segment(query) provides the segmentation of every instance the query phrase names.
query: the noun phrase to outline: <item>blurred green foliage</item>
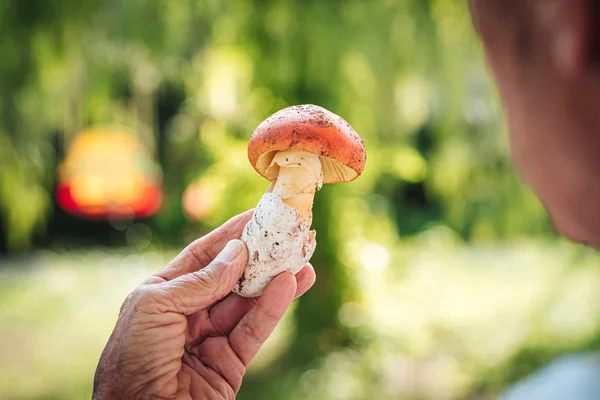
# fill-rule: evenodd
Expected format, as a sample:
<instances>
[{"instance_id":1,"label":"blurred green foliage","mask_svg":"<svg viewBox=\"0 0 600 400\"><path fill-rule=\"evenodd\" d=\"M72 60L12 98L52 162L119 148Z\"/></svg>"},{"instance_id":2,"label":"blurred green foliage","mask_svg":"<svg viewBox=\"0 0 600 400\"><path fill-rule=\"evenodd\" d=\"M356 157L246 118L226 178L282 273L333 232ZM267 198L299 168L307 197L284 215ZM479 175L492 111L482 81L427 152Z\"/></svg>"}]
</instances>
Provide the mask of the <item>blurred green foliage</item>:
<instances>
[{"instance_id":1,"label":"blurred green foliage","mask_svg":"<svg viewBox=\"0 0 600 400\"><path fill-rule=\"evenodd\" d=\"M433 399L492 399L509 383L521 378L563 352L596 347L600 336L600 303L598 255L561 242L524 241L467 246L448 229L435 229L395 246L387 261L395 260L392 266L372 262L363 254L383 250L373 243L342 251L342 262L356 280L349 288L354 294L331 319L347 329L349 342L331 349L330 342L337 332L313 336L314 329L305 327L312 314L317 320L324 315L312 294L296 304L251 366L239 397L243 399ZM114 325L120 304L130 290L175 255L175 251L157 252L147 248L143 253L121 248L88 248L68 253L40 251L27 258L4 259L0 277L0 399L78 399L90 397L93 374L99 355ZM314 356L304 331L308 331L322 353ZM307 304L313 305L311 311L298 312Z\"/></svg>"},{"instance_id":2,"label":"blurred green foliage","mask_svg":"<svg viewBox=\"0 0 600 400\"><path fill-rule=\"evenodd\" d=\"M6 261L0 294L0 338L17 340L21 328L40 340L24 336L34 346L51 349L49 331L64 344L40 355L39 376L26 384L22 377L36 364L20 364L19 354L8 353L0 361L0 374L18 381L11 398L78 398L89 393L91 373L119 302L143 274L161 264L155 260L140 270L127 265L125 254L119 272L132 278L113 291L109 251L84 253L75 261L63 249L88 246L82 235L61 236L60 212L53 200L57 166L64 156L64 146L83 128L97 124L124 124L133 127L163 168L166 197L161 213L144 223L152 229L152 250L164 255L219 225L231 216L254 206L268 185L249 165L246 155L247 139L256 126L271 113L292 104L312 103L326 107L349 121L365 141L369 157L363 176L351 184L326 186L316 197L314 226L320 243L313 260L318 276L317 286L297 304L271 355L248 379L240 398L306 398L339 399L386 398L452 398L480 391L492 393L525 374L556 353L590 344L598 326L592 306L595 256L564 245L557 247L542 207L517 178L511 166L495 93L488 79L464 0L300 0L218 0L0 1L0 207L1 245L7 253L29 252L38 243L65 254L62 262L53 255L28 270ZM564 304L591 308L576 321L550 315L563 292L559 284L567 277L589 289ZM192 182L204 188L207 213L201 222L188 221L181 207L182 194ZM439 387L427 393L429 373L438 377ZM511 374L511 357L518 355L516 365L530 365ZM583 268L573 272L558 265L578 262ZM98 297L90 298L85 285L98 286ZM70 359L69 344L76 343L77 357ZM58 288L48 295L46 279ZM53 366L63 359L65 370ZM539 244L522 239L536 236Z\"/></svg>"},{"instance_id":3,"label":"blurred green foliage","mask_svg":"<svg viewBox=\"0 0 600 400\"><path fill-rule=\"evenodd\" d=\"M392 219L401 235L413 234L432 224L443 223L470 240L486 240L549 232L541 207L518 182L511 169L497 116L497 103L485 72L464 2L447 0L357 1L188 1L178 2L137 0L132 2L4 2L0 21L2 42L0 122L1 158L0 205L8 250L27 249L50 215L57 163L64 155L62 145L88 125L122 123L135 127L142 140L155 152L164 170L168 196L164 209L152 224L161 240L175 239L177 244L190 224L179 209L182 190L195 179L205 181L218 205L205 222L207 228L254 204L266 184L250 169L244 153L249 134L266 116L290 104L317 103L345 117L365 139L369 155L368 166L362 179L349 187L331 188L330 199L361 194L367 214ZM326 209L332 202L325 199L318 204Z\"/></svg>"}]
</instances>

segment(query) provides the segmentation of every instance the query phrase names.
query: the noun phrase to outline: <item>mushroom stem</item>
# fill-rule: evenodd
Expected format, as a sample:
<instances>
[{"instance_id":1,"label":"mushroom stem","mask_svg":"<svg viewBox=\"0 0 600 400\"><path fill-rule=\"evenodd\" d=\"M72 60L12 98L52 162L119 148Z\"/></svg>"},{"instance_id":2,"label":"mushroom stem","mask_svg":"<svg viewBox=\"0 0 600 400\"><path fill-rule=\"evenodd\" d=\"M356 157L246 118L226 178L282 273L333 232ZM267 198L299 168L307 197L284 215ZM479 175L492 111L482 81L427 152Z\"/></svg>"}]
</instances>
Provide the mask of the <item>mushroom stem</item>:
<instances>
[{"instance_id":1,"label":"mushroom stem","mask_svg":"<svg viewBox=\"0 0 600 400\"><path fill-rule=\"evenodd\" d=\"M273 193L280 196L285 203L296 209L299 213L302 220L310 221L312 218L312 209L315 192L322 186L322 174L320 158L317 155L310 153L298 151L280 151L274 157L269 168L278 168L277 178L270 190Z\"/></svg>"},{"instance_id":2,"label":"mushroom stem","mask_svg":"<svg viewBox=\"0 0 600 400\"><path fill-rule=\"evenodd\" d=\"M316 245L316 233L310 230L312 219L312 206L315 193L321 186L323 180L320 159L316 154L297 151L280 151L274 156L269 168L273 177L277 177L258 203L253 217L246 226L241 238L248 248L249 260L244 274L234 289L235 292L245 297L255 297L261 295L265 287L275 276L284 271L288 271L296 275L311 257Z\"/></svg>"}]
</instances>

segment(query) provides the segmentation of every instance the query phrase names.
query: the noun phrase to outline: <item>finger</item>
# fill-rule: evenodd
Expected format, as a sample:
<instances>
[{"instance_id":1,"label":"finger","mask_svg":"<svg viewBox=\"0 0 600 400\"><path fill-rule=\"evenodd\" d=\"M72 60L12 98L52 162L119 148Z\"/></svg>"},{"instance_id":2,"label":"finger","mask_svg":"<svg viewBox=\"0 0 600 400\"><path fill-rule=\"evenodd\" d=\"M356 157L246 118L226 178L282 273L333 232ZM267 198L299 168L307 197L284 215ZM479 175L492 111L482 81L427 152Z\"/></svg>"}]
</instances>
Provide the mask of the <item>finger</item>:
<instances>
[{"instance_id":1,"label":"finger","mask_svg":"<svg viewBox=\"0 0 600 400\"><path fill-rule=\"evenodd\" d=\"M229 342L232 348L244 365L248 365L263 344L275 328L285 313L292 301L296 290L296 281L291 273L282 273L273 280L267 287L264 293L258 300L256 305L249 313L245 315L233 330L229 336Z\"/></svg>"},{"instance_id":2,"label":"finger","mask_svg":"<svg viewBox=\"0 0 600 400\"><path fill-rule=\"evenodd\" d=\"M208 265L221 251L229 241L240 238L244 228L247 223L253 215L254 210L249 210L232 218L220 227L208 234L190 244L174 259L166 266L154 275L167 281L188 273L200 270Z\"/></svg>"},{"instance_id":3,"label":"finger","mask_svg":"<svg viewBox=\"0 0 600 400\"><path fill-rule=\"evenodd\" d=\"M309 290L314 284L316 280L316 275L315 271L313 267L309 262L296 274L297 288L295 298L297 298L301 296Z\"/></svg>"},{"instance_id":4,"label":"finger","mask_svg":"<svg viewBox=\"0 0 600 400\"><path fill-rule=\"evenodd\" d=\"M256 305L258 298L245 298L233 293L232 293L222 301L212 307L209 311L210 324L208 329L203 332L203 336L219 336L228 335L244 316ZM295 276L297 282L297 286L295 299L305 293L315 283L315 273L312 265L308 264Z\"/></svg>"},{"instance_id":5,"label":"finger","mask_svg":"<svg viewBox=\"0 0 600 400\"><path fill-rule=\"evenodd\" d=\"M232 240L227 245L206 268L180 276L170 281L161 283L159 287L168 298L169 311L174 311L188 315L206 308L229 294L241 276L246 266L248 257L246 247L240 240Z\"/></svg>"}]
</instances>

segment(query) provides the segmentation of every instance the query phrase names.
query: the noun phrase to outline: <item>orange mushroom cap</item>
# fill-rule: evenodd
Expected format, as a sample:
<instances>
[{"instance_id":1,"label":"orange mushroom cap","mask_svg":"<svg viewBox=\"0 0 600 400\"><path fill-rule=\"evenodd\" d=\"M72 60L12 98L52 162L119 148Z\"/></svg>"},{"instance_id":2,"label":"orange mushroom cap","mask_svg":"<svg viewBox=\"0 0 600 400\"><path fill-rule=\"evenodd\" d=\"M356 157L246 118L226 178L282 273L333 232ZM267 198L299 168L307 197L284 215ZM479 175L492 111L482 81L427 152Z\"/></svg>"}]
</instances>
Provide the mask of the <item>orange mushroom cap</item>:
<instances>
[{"instance_id":1,"label":"orange mushroom cap","mask_svg":"<svg viewBox=\"0 0 600 400\"><path fill-rule=\"evenodd\" d=\"M366 153L363 141L347 121L339 116L321 107L314 105L300 105L286 108L275 113L258 126L252 135L248 148L248 156L251 164L260 175L272 181L278 177L272 173L268 173L267 169L278 151L303 151L318 155L321 161L323 174L323 183L349 182L355 179L362 173L366 160Z\"/></svg>"}]
</instances>

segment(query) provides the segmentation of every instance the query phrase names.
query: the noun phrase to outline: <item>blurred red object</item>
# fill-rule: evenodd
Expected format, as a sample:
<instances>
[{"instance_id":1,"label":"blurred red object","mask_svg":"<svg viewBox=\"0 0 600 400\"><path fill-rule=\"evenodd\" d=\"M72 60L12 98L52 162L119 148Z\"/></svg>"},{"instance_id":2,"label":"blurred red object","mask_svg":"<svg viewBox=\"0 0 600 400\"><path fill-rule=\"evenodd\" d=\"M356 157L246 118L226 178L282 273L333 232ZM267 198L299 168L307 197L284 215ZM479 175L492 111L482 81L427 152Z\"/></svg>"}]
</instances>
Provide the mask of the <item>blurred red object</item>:
<instances>
[{"instance_id":1,"label":"blurred red object","mask_svg":"<svg viewBox=\"0 0 600 400\"><path fill-rule=\"evenodd\" d=\"M69 146L66 158L59 168L59 181L56 194L57 202L64 211L80 217L97 219L140 218L148 217L157 213L163 201L162 174L159 168L136 137L124 128L93 128L80 133Z\"/></svg>"},{"instance_id":2,"label":"blurred red object","mask_svg":"<svg viewBox=\"0 0 600 400\"><path fill-rule=\"evenodd\" d=\"M184 213L189 220L196 221L203 221L212 211L215 204L215 200L210 190L201 183L196 182L189 185L184 192L182 199L182 205Z\"/></svg>"}]
</instances>

